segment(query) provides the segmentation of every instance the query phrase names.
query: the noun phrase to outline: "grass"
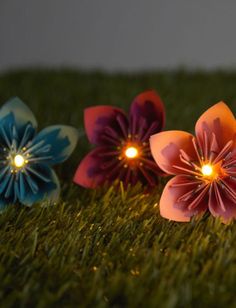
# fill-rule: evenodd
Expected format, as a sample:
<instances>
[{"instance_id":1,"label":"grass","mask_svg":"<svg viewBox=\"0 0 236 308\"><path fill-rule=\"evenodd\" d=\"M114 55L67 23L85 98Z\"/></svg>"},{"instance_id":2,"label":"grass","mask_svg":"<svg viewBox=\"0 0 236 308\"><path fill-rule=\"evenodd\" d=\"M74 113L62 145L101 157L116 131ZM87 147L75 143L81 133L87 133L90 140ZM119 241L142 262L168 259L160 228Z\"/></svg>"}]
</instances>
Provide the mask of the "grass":
<instances>
[{"instance_id":1,"label":"grass","mask_svg":"<svg viewBox=\"0 0 236 308\"><path fill-rule=\"evenodd\" d=\"M71 179L76 166L81 158L90 148L85 136L81 135L79 144L71 159L56 169L62 181L61 201L58 205L46 208L39 205L29 208L17 206L10 208L0 216L0 307L7 307L236 307L235 285L236 281L236 230L234 222L227 226L207 215L200 219L187 224L180 224L167 221L159 216L158 203L164 183L160 184L152 194L144 195L139 185L124 192L121 186L118 191L110 187L97 190L86 190L72 184ZM90 105L101 104L112 104L128 109L130 102L135 95L147 89L154 88L159 92L165 103L167 112L167 129L181 129L193 131L195 122L202 112L219 100L225 100L236 114L236 73L217 72L213 73L196 72L191 74L179 71L166 73L148 73L132 75L108 75L100 73L84 73L70 70L58 71L33 70L8 73L0 76L0 99L2 103L12 96L18 95L30 106L37 116L40 128L50 124L62 123L74 125L83 130L83 108Z\"/></svg>"}]
</instances>

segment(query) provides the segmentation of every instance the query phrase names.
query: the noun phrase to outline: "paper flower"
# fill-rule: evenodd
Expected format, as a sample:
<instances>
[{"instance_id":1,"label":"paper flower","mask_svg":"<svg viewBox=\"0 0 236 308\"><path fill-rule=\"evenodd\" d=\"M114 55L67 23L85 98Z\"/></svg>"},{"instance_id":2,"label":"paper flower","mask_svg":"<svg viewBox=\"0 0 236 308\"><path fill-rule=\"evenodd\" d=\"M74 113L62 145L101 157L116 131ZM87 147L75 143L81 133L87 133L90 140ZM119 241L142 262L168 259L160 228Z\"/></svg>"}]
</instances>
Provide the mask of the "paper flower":
<instances>
[{"instance_id":1,"label":"paper flower","mask_svg":"<svg viewBox=\"0 0 236 308\"><path fill-rule=\"evenodd\" d=\"M149 91L141 94L136 97L133 102L130 109L129 118L121 109L110 106L101 106L86 108L84 116L85 128L89 141L98 146L93 150L83 159L78 168L74 177L74 182L84 187L94 188L107 182L110 183L117 179L123 182L125 187L129 184L134 185L139 181L153 187L157 182L157 176L161 172L155 163L151 155L149 144L149 136L162 130L165 120L164 108L160 97L153 91Z\"/></svg>"},{"instance_id":2,"label":"paper flower","mask_svg":"<svg viewBox=\"0 0 236 308\"><path fill-rule=\"evenodd\" d=\"M35 117L25 104L18 98L13 98L4 105L0 110L0 209L7 205L18 202L25 205L31 206L33 203L47 199L48 201L53 202L59 197L60 188L58 179L52 168L53 165L65 161L73 151L76 145L78 137L78 131L73 127L57 125L48 127L36 134L37 123Z\"/></svg>"},{"instance_id":3,"label":"paper flower","mask_svg":"<svg viewBox=\"0 0 236 308\"><path fill-rule=\"evenodd\" d=\"M200 117L195 126L196 137L184 131L168 131L157 134L151 137L150 142L151 151L156 162L165 172L176 176L169 181L163 191L160 202L160 212L163 217L176 221L189 221L191 216L201 213L207 210L215 217L220 216L225 223L236 216L236 146L235 142L236 132L236 122L234 116L226 105L222 101L209 109Z\"/></svg>"}]
</instances>

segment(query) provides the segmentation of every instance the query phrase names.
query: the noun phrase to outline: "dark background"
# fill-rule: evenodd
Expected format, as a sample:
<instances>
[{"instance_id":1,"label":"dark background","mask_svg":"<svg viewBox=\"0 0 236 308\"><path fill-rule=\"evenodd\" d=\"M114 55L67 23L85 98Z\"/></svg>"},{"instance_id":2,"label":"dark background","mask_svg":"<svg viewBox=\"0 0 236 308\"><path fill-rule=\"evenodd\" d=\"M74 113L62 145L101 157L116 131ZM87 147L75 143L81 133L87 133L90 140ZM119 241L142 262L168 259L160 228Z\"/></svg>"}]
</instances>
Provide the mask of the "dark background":
<instances>
[{"instance_id":1,"label":"dark background","mask_svg":"<svg viewBox=\"0 0 236 308\"><path fill-rule=\"evenodd\" d=\"M110 71L123 70L141 70L170 69L182 67L190 69L202 69L235 68L236 60L235 18L236 4L234 0L221 1L217 0L146 0L49 0L0 0L0 70L29 66L59 67L64 66L76 68L90 69L97 68Z\"/></svg>"}]
</instances>

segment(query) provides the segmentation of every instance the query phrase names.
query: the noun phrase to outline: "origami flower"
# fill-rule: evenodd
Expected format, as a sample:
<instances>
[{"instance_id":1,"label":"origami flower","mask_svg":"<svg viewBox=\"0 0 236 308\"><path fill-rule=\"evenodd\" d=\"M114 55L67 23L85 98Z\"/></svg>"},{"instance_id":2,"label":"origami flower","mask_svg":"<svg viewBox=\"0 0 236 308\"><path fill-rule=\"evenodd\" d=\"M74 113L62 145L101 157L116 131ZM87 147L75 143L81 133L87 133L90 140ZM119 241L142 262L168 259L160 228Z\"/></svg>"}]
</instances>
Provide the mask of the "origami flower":
<instances>
[{"instance_id":1,"label":"origami flower","mask_svg":"<svg viewBox=\"0 0 236 308\"><path fill-rule=\"evenodd\" d=\"M59 182L55 173L51 167L55 164L65 161L73 151L76 145L78 137L78 131L72 127L57 125L48 127L36 134L37 123L35 117L25 104L18 98L13 98L4 105L0 110L0 208L13 203L18 202L29 206L36 202L46 199L53 202L58 198L60 190Z\"/></svg>"},{"instance_id":2,"label":"origami flower","mask_svg":"<svg viewBox=\"0 0 236 308\"><path fill-rule=\"evenodd\" d=\"M84 187L93 188L98 187L106 182L110 183L117 179L123 182L126 188L129 182L132 186L139 180L153 187L157 182L157 176L162 172L155 163L151 155L149 144L149 136L162 130L165 120L164 108L160 97L153 91L149 91L141 94L136 97L133 102L130 109L129 118L121 109L110 106L101 106L86 108L84 116L85 128L89 141L98 146L93 150L83 159L78 168L74 177L74 182Z\"/></svg>"},{"instance_id":3,"label":"origami flower","mask_svg":"<svg viewBox=\"0 0 236 308\"><path fill-rule=\"evenodd\" d=\"M209 109L200 117L195 126L196 137L184 131L168 131L157 134L151 137L150 142L151 150L154 158L157 163L165 172L176 176L169 181L163 191L160 202L160 213L165 218L177 221L189 221L191 216L209 210L214 217L220 216L225 223L236 216L236 145L235 141L236 131L236 122L234 116L226 105L222 101Z\"/></svg>"}]
</instances>

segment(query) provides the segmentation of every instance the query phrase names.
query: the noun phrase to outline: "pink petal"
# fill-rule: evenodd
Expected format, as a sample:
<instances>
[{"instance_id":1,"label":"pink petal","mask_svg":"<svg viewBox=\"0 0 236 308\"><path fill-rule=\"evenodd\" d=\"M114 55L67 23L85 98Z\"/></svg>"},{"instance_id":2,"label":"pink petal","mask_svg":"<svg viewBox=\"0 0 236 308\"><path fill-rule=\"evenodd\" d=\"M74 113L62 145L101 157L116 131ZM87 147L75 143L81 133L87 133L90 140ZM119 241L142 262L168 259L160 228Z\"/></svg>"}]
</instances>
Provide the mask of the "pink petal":
<instances>
[{"instance_id":1,"label":"pink petal","mask_svg":"<svg viewBox=\"0 0 236 308\"><path fill-rule=\"evenodd\" d=\"M231 220L236 218L236 182L232 180L228 177L224 182L225 186L223 190L220 185L217 184L213 186L212 186L209 199L209 209L211 213L214 217L221 217L223 222L226 223L230 222Z\"/></svg>"},{"instance_id":2,"label":"pink petal","mask_svg":"<svg viewBox=\"0 0 236 308\"><path fill-rule=\"evenodd\" d=\"M210 108L204 113L202 115L197 122L195 127L196 135L201 145L205 144L204 143L204 130L210 138L213 132L216 137L218 145L222 148L229 140L234 140L236 132L236 123L235 118L231 111L228 107L224 102L219 102Z\"/></svg>"},{"instance_id":3,"label":"pink petal","mask_svg":"<svg viewBox=\"0 0 236 308\"><path fill-rule=\"evenodd\" d=\"M163 103L161 99L155 91L151 90L142 93L135 97L132 103L130 110L131 134L135 134L140 130L140 126L145 126L144 129L147 130L153 123L153 129L150 135L158 132L162 130L165 124L165 111Z\"/></svg>"},{"instance_id":4,"label":"pink petal","mask_svg":"<svg viewBox=\"0 0 236 308\"><path fill-rule=\"evenodd\" d=\"M151 136L150 141L150 146L153 157L156 162L162 170L169 174L185 174L186 172L176 169L174 165L182 167L187 169L192 170L193 168L185 164L180 160L180 156L181 150L185 152L191 158L196 161L197 159L196 153L192 142L193 136L187 132L181 131L165 131Z\"/></svg>"},{"instance_id":5,"label":"pink petal","mask_svg":"<svg viewBox=\"0 0 236 308\"><path fill-rule=\"evenodd\" d=\"M165 187L162 194L160 201L160 213L162 217L175 221L182 222L186 222L190 221L190 217L196 214L201 213L205 211L207 207L207 203L206 198L202 199L198 205L194 210L189 210L188 207L195 198L192 194L192 192L198 189L199 182L196 180L191 181L187 176L178 175L170 180ZM189 197L187 198L187 194Z\"/></svg>"},{"instance_id":6,"label":"pink petal","mask_svg":"<svg viewBox=\"0 0 236 308\"><path fill-rule=\"evenodd\" d=\"M106 173L101 171L100 167L103 162L103 160L102 155L105 151L104 147L98 147L90 152L90 153L86 155L79 165L74 176L73 181L77 184L82 186L86 188L95 188L104 183L106 179L105 174Z\"/></svg>"},{"instance_id":7,"label":"pink petal","mask_svg":"<svg viewBox=\"0 0 236 308\"><path fill-rule=\"evenodd\" d=\"M105 130L107 127L111 130L113 130L114 134L122 135L122 129L124 125L126 130L127 123L127 119L125 114L122 109L110 106L97 106L95 107L90 107L85 109L84 114L84 120L86 133L90 142L97 145L109 144L109 141L105 140L104 137ZM123 125L118 124L121 122Z\"/></svg>"}]
</instances>

